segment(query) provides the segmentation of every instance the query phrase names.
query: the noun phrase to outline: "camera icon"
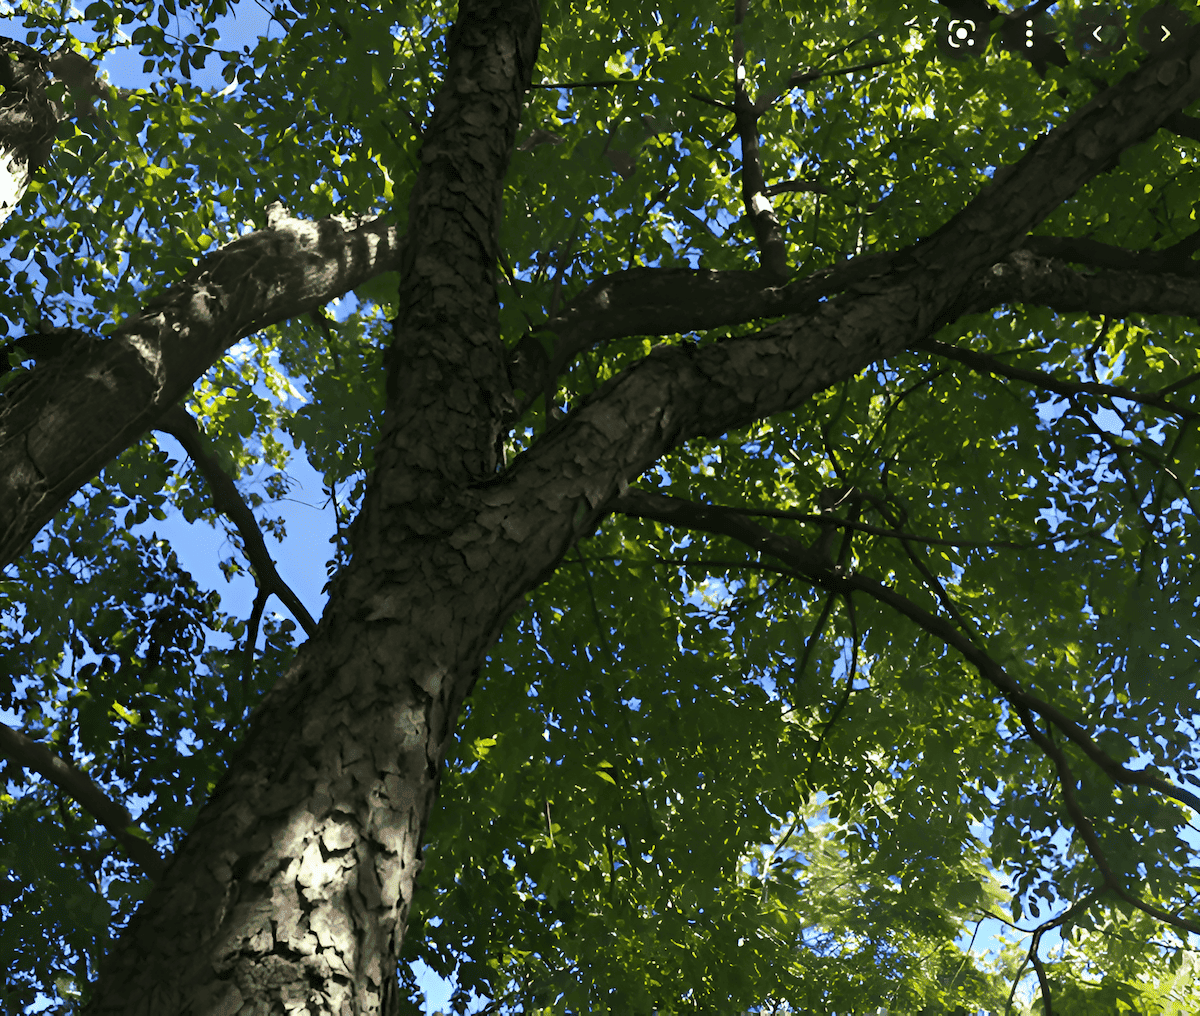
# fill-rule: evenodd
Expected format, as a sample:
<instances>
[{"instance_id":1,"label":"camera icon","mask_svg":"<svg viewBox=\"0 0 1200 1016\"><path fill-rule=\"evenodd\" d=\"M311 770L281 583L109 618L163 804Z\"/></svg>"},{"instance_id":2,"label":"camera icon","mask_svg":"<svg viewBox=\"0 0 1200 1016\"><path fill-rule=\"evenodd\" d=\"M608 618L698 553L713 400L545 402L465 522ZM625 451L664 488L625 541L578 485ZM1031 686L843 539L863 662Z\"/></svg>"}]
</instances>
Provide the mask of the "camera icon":
<instances>
[{"instance_id":1,"label":"camera icon","mask_svg":"<svg viewBox=\"0 0 1200 1016\"><path fill-rule=\"evenodd\" d=\"M985 52L990 34L988 22L965 17L959 18L938 19L935 25L935 37L938 48L952 59L963 60L980 55Z\"/></svg>"}]
</instances>

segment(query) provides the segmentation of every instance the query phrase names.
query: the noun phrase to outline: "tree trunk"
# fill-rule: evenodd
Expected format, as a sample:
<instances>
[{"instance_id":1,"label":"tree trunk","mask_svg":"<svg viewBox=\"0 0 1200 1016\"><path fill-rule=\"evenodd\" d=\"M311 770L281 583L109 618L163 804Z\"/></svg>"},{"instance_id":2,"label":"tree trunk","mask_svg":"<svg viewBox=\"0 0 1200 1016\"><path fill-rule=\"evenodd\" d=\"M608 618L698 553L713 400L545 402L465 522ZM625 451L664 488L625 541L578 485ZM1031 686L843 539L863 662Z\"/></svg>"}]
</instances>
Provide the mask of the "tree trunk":
<instances>
[{"instance_id":1,"label":"tree trunk","mask_svg":"<svg viewBox=\"0 0 1200 1016\"><path fill-rule=\"evenodd\" d=\"M397 959L444 749L487 647L529 583L518 541L503 530L504 509L489 509L492 526L478 525L484 495L465 496L468 485L493 475L507 376L493 279L502 185L540 41L540 13L532 0L463 0L449 43L450 67L422 155L426 169L413 191L389 386L393 394L383 428L375 476L352 532L353 560L336 581L318 630L256 712L242 747L188 837L104 964L88 1013L393 1013L397 1007Z\"/></svg>"}]
</instances>

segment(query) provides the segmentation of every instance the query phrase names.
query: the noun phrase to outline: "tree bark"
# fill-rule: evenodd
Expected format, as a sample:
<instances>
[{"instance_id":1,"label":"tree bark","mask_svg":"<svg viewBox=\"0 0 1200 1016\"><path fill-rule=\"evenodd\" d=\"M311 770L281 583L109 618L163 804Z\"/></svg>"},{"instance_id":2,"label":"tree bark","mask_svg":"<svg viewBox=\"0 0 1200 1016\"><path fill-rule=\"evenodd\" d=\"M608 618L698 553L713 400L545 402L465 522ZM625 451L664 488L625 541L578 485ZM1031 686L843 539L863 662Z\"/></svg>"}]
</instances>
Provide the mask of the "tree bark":
<instances>
[{"instance_id":1,"label":"tree bark","mask_svg":"<svg viewBox=\"0 0 1200 1016\"><path fill-rule=\"evenodd\" d=\"M498 541L503 514L466 493L469 484L493 474L507 372L494 281L503 182L541 38L536 0L462 0L449 42L449 68L421 156L425 167L412 192L408 242L402 250L399 310L395 328L389 402L373 483L352 532L353 560L337 579L316 633L257 710L235 759L168 868L106 960L87 1013L210 1014L308 1012L369 1014L397 1012L397 964L425 827L447 741L485 651L528 580L516 561L522 548L513 538ZM493 518L486 529L475 520L484 512Z\"/></svg>"},{"instance_id":2,"label":"tree bark","mask_svg":"<svg viewBox=\"0 0 1200 1016\"><path fill-rule=\"evenodd\" d=\"M502 473L496 474L498 442L513 404L493 285L503 182L540 42L537 0L462 0L448 44L449 66L424 142L400 263L401 283L388 380L388 406L363 507L351 530L352 562L336 577L315 634L253 716L247 736L190 833L106 960L88 1014L389 1013L397 1011L397 959L439 771L454 724L489 647L524 594L550 574L572 544L595 529L630 483L679 442L696 435L717 435L799 403L877 360L911 348L1005 284L1004 262L1022 292L1036 290L1013 254L1049 212L1200 94L1200 31L1190 33L1185 48L1151 61L1035 143L1012 169L922 243L873 263L880 270L853 279L837 294L757 333L697 348L663 346L604 385ZM233 278L198 281L190 303L156 311L155 346L133 327L93 387L59 392L33 378L9 396L37 432L12 432L0 449L1 505L20 494L20 512L0 518L4 548L19 547L46 504L61 503L110 456L185 392L176 379L196 376L222 351L207 325L193 349L169 322L219 316L229 345L263 318L272 294L265 289L254 304L233 306L223 297ZM55 429L76 426L75 416L91 431L114 426L114 441L54 457L47 444ZM142 407L116 419L86 417L107 384L141 386ZM27 469L14 480L10 461Z\"/></svg>"},{"instance_id":3,"label":"tree bark","mask_svg":"<svg viewBox=\"0 0 1200 1016\"><path fill-rule=\"evenodd\" d=\"M24 195L32 177L49 156L62 111L46 97L48 59L27 45L14 39L0 38L0 225L10 216Z\"/></svg>"},{"instance_id":4,"label":"tree bark","mask_svg":"<svg viewBox=\"0 0 1200 1016\"><path fill-rule=\"evenodd\" d=\"M232 345L261 328L323 305L379 274L397 267L395 227L376 219L331 218L309 223L279 213L267 228L247 235L206 257L180 282L104 338L86 337L42 363L0 393L0 566L11 561L84 483L152 426Z\"/></svg>"}]
</instances>

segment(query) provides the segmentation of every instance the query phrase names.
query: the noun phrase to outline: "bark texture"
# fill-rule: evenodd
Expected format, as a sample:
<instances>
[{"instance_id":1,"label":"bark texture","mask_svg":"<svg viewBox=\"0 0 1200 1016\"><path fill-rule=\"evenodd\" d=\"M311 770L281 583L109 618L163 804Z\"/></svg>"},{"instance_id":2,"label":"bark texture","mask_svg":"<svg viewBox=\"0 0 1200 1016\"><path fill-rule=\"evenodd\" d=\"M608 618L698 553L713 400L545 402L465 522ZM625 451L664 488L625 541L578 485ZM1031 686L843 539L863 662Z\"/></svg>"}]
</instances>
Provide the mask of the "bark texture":
<instances>
[{"instance_id":1,"label":"bark texture","mask_svg":"<svg viewBox=\"0 0 1200 1016\"><path fill-rule=\"evenodd\" d=\"M290 218L279 208L267 228L242 237L201 260L186 277L106 336L86 338L42 363L0 393L0 566L14 559L76 491L190 391L195 382L234 344L261 328L321 306L397 264L395 228L378 220L331 218L312 223Z\"/></svg>"},{"instance_id":2,"label":"bark texture","mask_svg":"<svg viewBox=\"0 0 1200 1016\"><path fill-rule=\"evenodd\" d=\"M0 224L10 216L24 195L31 179L50 154L62 111L44 95L47 83L47 62L44 56L25 44L13 39L0 38Z\"/></svg>"},{"instance_id":3,"label":"bark texture","mask_svg":"<svg viewBox=\"0 0 1200 1016\"><path fill-rule=\"evenodd\" d=\"M397 1007L397 958L444 746L497 620L512 607L512 591L499 603L480 528L465 524L475 506L456 503L456 493L494 469L498 413L507 377L493 278L502 186L540 39L540 16L534 0L463 1L450 38L450 67L422 153L425 171L414 190L394 348L404 367L389 379L393 390L372 491L356 525L354 561L339 578L316 634L256 713L240 752L156 887L108 958L87 1012L173 1014L394 1013Z\"/></svg>"}]
</instances>

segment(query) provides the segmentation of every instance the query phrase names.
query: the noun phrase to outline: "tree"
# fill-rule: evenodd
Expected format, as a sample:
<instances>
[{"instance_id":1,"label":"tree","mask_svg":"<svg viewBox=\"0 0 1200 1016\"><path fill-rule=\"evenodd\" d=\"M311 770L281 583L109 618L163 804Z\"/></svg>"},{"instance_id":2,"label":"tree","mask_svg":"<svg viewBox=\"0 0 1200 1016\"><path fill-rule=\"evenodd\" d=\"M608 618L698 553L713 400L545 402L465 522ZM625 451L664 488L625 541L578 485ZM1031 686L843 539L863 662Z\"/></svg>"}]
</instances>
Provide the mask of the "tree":
<instances>
[{"instance_id":1,"label":"tree","mask_svg":"<svg viewBox=\"0 0 1200 1016\"><path fill-rule=\"evenodd\" d=\"M11 192L1 308L12 340L0 400L0 523L6 620L0 706L22 716L0 742L20 791L2 798L7 1005L30 1005L38 987L86 1013L417 1013L405 960L421 955L499 1011L700 1013L754 1006L910 1013L1005 1004L1019 966L1035 971L1042 1013L1182 1011L1198 999L1186 933L1200 930L1194 848L1180 835L1194 809L1196 459L1197 171L1200 29L1185 24L1096 60L1062 26L1036 21L1037 60L1022 56L1020 19L978 4L979 52L954 60L937 44L949 11L926 3L630 5L461 0L457 11L300 2L273 9L284 35L240 52L218 48L222 3L124 8L97 0L81 16L26 2L27 41L7 44L0 122ZM269 499L286 493L284 433L342 497L325 613L315 623L276 574L243 476L265 463ZM229 522L260 591L249 619L225 616L164 542L127 532L170 508L193 522ZM965 922L986 912L1033 930L1030 947L988 971L953 945ZM162 78L152 89L117 89L94 73L96 55L129 43ZM189 82L208 58L221 60L229 87L213 94ZM271 593L287 604L308 638L261 618ZM154 431L176 435L191 467L157 448ZM364 302L341 321L323 308L352 291ZM1056 959L1041 950L1052 928L1067 945ZM118 795L150 800L134 822ZM710 580L729 596L695 605ZM1126 21L1163 15L1132 3Z\"/></svg>"}]
</instances>

